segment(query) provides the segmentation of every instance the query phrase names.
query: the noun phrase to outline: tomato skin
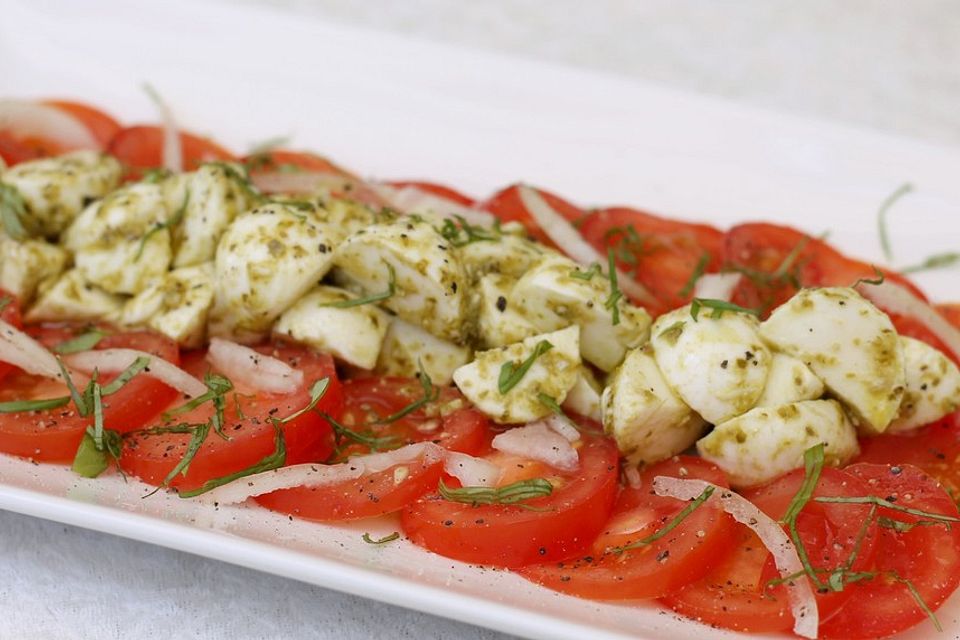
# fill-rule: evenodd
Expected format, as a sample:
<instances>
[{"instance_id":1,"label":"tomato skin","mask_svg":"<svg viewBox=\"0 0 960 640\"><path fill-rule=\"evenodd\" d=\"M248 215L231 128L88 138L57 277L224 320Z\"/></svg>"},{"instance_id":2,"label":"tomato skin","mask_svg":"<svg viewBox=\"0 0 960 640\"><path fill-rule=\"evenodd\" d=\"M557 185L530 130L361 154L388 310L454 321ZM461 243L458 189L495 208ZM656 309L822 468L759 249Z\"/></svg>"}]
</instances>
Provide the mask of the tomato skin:
<instances>
[{"instance_id":1,"label":"tomato skin","mask_svg":"<svg viewBox=\"0 0 960 640\"><path fill-rule=\"evenodd\" d=\"M555 244L549 237L538 225L522 201L519 189L521 185L514 184L499 191L480 203L476 204L476 208L491 213L503 222L509 222L514 221L522 223L529 235L547 246L556 248ZM581 219L586 213L583 209L553 194L542 189L536 189L542 198L556 211L569 222L575 222Z\"/></svg>"},{"instance_id":2,"label":"tomato skin","mask_svg":"<svg viewBox=\"0 0 960 640\"><path fill-rule=\"evenodd\" d=\"M342 386L337 378L332 358L328 355L311 352L299 347L279 345L262 345L256 350L280 359L304 372L304 387L291 394L276 394L239 390L228 393L226 398L224 432L232 439L224 440L211 429L185 475L177 475L170 483L172 487L188 490L198 488L208 480L230 474L253 465L275 451L274 432L269 417L285 417L309 404L309 387L318 379L328 377L330 381L326 393L317 405L317 410L337 417L342 409ZM126 441L120 467L150 484L160 485L165 477L182 459L190 434L166 434L153 436L134 433ZM323 461L332 452L332 431L329 424L316 412L308 412L282 425L287 450L286 465ZM207 421L213 413L212 403L208 402L191 411L175 417L172 422L198 423ZM204 362L196 354L190 354L191 365L184 367L196 375ZM159 426L167 423L155 419L153 424ZM238 411L238 403L242 411L242 418Z\"/></svg>"},{"instance_id":3,"label":"tomato skin","mask_svg":"<svg viewBox=\"0 0 960 640\"><path fill-rule=\"evenodd\" d=\"M157 126L137 125L120 130L111 140L106 151L117 158L126 168L125 177L130 180L140 179L146 170L162 167L163 162L162 154L164 133L162 128ZM215 161L233 161L237 158L231 153L210 140L185 132L180 132L183 166L185 171L195 170L201 163Z\"/></svg>"},{"instance_id":4,"label":"tomato skin","mask_svg":"<svg viewBox=\"0 0 960 640\"><path fill-rule=\"evenodd\" d=\"M243 157L242 162L248 167L251 174L271 172L280 170L284 168L293 169L309 172L332 173L349 177L356 177L349 172L334 163L325 157L307 152L301 152L279 149L272 149Z\"/></svg>"},{"instance_id":5,"label":"tomato skin","mask_svg":"<svg viewBox=\"0 0 960 640\"><path fill-rule=\"evenodd\" d=\"M439 197L467 207L471 207L475 205L475 200L449 187L435 183L423 181L404 180L402 181L391 181L386 184L399 189L406 187L413 187L420 190Z\"/></svg>"},{"instance_id":6,"label":"tomato skin","mask_svg":"<svg viewBox=\"0 0 960 640\"><path fill-rule=\"evenodd\" d=\"M591 212L582 222L580 230L584 238L604 256L612 247L619 267L647 288L654 296L659 304L646 304L647 310L656 315L683 305L690 300L692 293L683 291L703 258L707 257L705 272L714 272L720 269L724 233L709 225L682 222L659 217L640 210L623 207L612 207ZM631 227L640 240L632 237Z\"/></svg>"},{"instance_id":7,"label":"tomato skin","mask_svg":"<svg viewBox=\"0 0 960 640\"><path fill-rule=\"evenodd\" d=\"M560 592L596 600L634 600L660 597L700 578L724 557L724 550L732 547L735 525L716 502L710 502L694 511L676 528L663 538L644 547L617 553L610 549L627 545L652 534L669 522L686 506L686 502L654 495L649 487L656 476L680 477L702 479L722 487L728 486L725 474L714 465L693 456L681 456L654 465L644 470L639 488L622 487L605 531L593 543L590 555L573 561L529 566L519 569L520 574L532 581ZM631 533L619 533L625 526Z\"/></svg>"},{"instance_id":8,"label":"tomato skin","mask_svg":"<svg viewBox=\"0 0 960 640\"><path fill-rule=\"evenodd\" d=\"M960 586L960 529L955 525L949 528L938 526L918 526L906 532L897 532L888 528L879 528L876 559L872 569L881 574L892 572L912 582L923 601L934 611ZM851 640L884 637L897 633L925 621L927 617L905 585L882 576L848 586L852 596L838 614L821 625L820 638ZM934 480L920 469L909 465L890 466L860 463L846 467L847 472L867 483L871 494L891 499L897 504L952 517L958 517L957 505ZM921 518L880 507L877 515L909 523L918 522Z\"/></svg>"},{"instance_id":9,"label":"tomato skin","mask_svg":"<svg viewBox=\"0 0 960 640\"><path fill-rule=\"evenodd\" d=\"M416 544L444 556L467 562L512 568L548 561L558 561L582 555L605 524L616 496L619 455L615 445L607 438L587 436L580 450L580 471L563 477L567 482L550 496L530 500L527 505L548 511L534 511L511 505L471 505L443 500L439 495L427 495L402 511L402 526L408 538Z\"/></svg>"},{"instance_id":10,"label":"tomato skin","mask_svg":"<svg viewBox=\"0 0 960 640\"><path fill-rule=\"evenodd\" d=\"M955 327L960 328L960 303L949 303L943 304L935 305L936 309Z\"/></svg>"},{"instance_id":11,"label":"tomato skin","mask_svg":"<svg viewBox=\"0 0 960 640\"><path fill-rule=\"evenodd\" d=\"M101 148L105 148L120 130L121 126L112 116L98 109L87 104L68 100L52 99L54 100L45 100L41 103L55 107L67 113L84 124L97 141Z\"/></svg>"}]
</instances>

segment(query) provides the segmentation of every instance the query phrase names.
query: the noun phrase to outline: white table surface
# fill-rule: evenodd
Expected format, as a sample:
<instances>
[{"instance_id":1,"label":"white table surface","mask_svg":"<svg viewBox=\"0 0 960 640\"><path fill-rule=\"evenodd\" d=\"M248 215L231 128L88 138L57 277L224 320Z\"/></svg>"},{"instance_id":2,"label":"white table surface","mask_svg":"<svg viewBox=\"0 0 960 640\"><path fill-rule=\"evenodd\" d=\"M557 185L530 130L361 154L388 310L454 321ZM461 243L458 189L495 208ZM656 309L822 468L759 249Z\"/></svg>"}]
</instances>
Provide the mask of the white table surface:
<instances>
[{"instance_id":1,"label":"white table surface","mask_svg":"<svg viewBox=\"0 0 960 640\"><path fill-rule=\"evenodd\" d=\"M849 0L843 4L818 0L796 3L749 0L722 3L666 0L577 2L573 1L498 0L475 3L428 0L400 3L383 0L246 0L322 18L600 69L794 112L821 116L960 145L960 125L954 107L960 103L960 5L944 0L893 2ZM0 640L117 638L242 640L268 638L428 638L501 639L501 634L132 541L0 511Z\"/></svg>"}]
</instances>

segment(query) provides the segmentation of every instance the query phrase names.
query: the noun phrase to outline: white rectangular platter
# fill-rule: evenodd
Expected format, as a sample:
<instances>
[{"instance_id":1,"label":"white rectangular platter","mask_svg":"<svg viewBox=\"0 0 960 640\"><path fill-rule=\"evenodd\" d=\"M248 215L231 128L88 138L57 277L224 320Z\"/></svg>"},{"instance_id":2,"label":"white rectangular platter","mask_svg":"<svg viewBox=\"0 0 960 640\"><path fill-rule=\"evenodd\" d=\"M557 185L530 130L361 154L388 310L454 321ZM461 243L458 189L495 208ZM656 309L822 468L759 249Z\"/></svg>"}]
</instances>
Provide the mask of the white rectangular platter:
<instances>
[{"instance_id":1,"label":"white rectangular platter","mask_svg":"<svg viewBox=\"0 0 960 640\"><path fill-rule=\"evenodd\" d=\"M913 182L917 190L899 204L889 224L899 265L960 245L960 150L775 114L590 73L419 42L254 9L214 3L70 1L36 3L0 1L0 97L70 96L101 105L128 123L158 119L140 86L148 81L162 93L184 127L206 133L242 152L258 140L291 133L295 145L318 151L373 177L433 179L479 196L520 178L582 203L631 204L671 216L708 221L722 227L745 220L783 221L816 233L829 231L835 244L866 259L880 260L875 216L878 203L903 182ZM535 638L640 638L648 640L741 637L680 620L656 607L596 604L547 592L511 574L472 567L428 554L402 541L381 550L361 542L360 532L394 531L391 520L354 527L330 527L295 521L253 507L209 508L165 494L142 499L146 487L114 477L93 481L78 479L66 470L0 456L0 508L132 538L488 627ZM924 273L921 282L936 298L960 299L955 272ZM960 636L960 598L954 598L940 613L948 637ZM926 626L904 637L930 637Z\"/></svg>"}]
</instances>

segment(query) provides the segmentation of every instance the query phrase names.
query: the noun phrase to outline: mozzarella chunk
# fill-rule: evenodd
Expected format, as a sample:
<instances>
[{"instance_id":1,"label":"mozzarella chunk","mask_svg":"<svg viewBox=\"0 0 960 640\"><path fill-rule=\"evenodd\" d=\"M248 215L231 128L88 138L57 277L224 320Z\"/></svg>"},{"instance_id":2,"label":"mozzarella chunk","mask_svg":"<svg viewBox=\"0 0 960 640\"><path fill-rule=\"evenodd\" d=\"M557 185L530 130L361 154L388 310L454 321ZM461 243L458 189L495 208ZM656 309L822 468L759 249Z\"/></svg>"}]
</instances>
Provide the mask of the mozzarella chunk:
<instances>
[{"instance_id":1,"label":"mozzarella chunk","mask_svg":"<svg viewBox=\"0 0 960 640\"><path fill-rule=\"evenodd\" d=\"M168 273L157 283L139 293L125 304L120 319L123 325L148 327L167 336L185 348L197 348L203 345L208 315L214 299L214 270L212 262L199 265L179 268Z\"/></svg>"},{"instance_id":2,"label":"mozzarella chunk","mask_svg":"<svg viewBox=\"0 0 960 640\"><path fill-rule=\"evenodd\" d=\"M769 371L765 387L755 406L762 407L776 406L789 403L820 398L824 392L824 386L821 380L812 372L810 368L799 359L780 353L773 353L771 358Z\"/></svg>"},{"instance_id":3,"label":"mozzarella chunk","mask_svg":"<svg viewBox=\"0 0 960 640\"><path fill-rule=\"evenodd\" d=\"M849 408L859 429L867 433L882 433L897 415L905 386L905 375L903 349L890 318L851 288L803 289L774 311L761 327L761 335L770 345L803 361L822 380L829 391Z\"/></svg>"},{"instance_id":4,"label":"mozzarella chunk","mask_svg":"<svg viewBox=\"0 0 960 640\"><path fill-rule=\"evenodd\" d=\"M856 432L839 403L833 400L813 400L786 404L775 407L755 408L743 415L716 426L712 432L697 442L697 449L701 456L717 465L727 473L733 486L744 487L764 483L792 470L803 467L804 453L810 447L820 443L824 444L825 462L838 467L855 457L859 451Z\"/></svg>"},{"instance_id":5,"label":"mozzarella chunk","mask_svg":"<svg viewBox=\"0 0 960 640\"><path fill-rule=\"evenodd\" d=\"M69 254L58 246L42 240L32 240L16 241L0 233L0 288L14 295L26 306L32 301L41 282L54 279L62 273L69 259Z\"/></svg>"},{"instance_id":6,"label":"mozzarella chunk","mask_svg":"<svg viewBox=\"0 0 960 640\"><path fill-rule=\"evenodd\" d=\"M727 311L718 316L713 310L702 309L696 320L691 316L691 307L687 305L659 317L653 326L651 340L657 365L671 389L688 405L710 423L719 424L752 408L763 393L770 365L771 355L757 333L758 322L752 315Z\"/></svg>"},{"instance_id":7,"label":"mozzarella chunk","mask_svg":"<svg viewBox=\"0 0 960 640\"><path fill-rule=\"evenodd\" d=\"M695 413L673 392L660 372L649 345L629 352L620 367L612 374L602 395L602 418L605 431L615 439L621 452L632 464L650 464L666 459L687 449L700 437L706 425L702 418Z\"/></svg>"},{"instance_id":8,"label":"mozzarella chunk","mask_svg":"<svg viewBox=\"0 0 960 640\"><path fill-rule=\"evenodd\" d=\"M219 241L215 261L216 291L214 306L211 311L209 331L212 336L225 337L241 342L252 343L265 336L276 319L298 299L319 282L332 265L332 253L319 248L331 246L330 239L319 224L293 206L274 202L254 209L233 221Z\"/></svg>"},{"instance_id":9,"label":"mozzarella chunk","mask_svg":"<svg viewBox=\"0 0 960 640\"><path fill-rule=\"evenodd\" d=\"M273 329L274 334L288 336L294 340L308 345L318 350L329 352L337 358L350 364L368 370L375 366L390 320L386 313L372 304L367 304L344 308L333 307L328 304L356 299L355 295L345 290L329 286L319 286L308 293L282 314Z\"/></svg>"},{"instance_id":10,"label":"mozzarella chunk","mask_svg":"<svg viewBox=\"0 0 960 640\"><path fill-rule=\"evenodd\" d=\"M82 321L103 320L113 320L121 313L123 298L111 294L87 282L77 269L71 269L56 279L41 286L37 301L25 315L24 319L29 322L72 320Z\"/></svg>"},{"instance_id":11,"label":"mozzarella chunk","mask_svg":"<svg viewBox=\"0 0 960 640\"><path fill-rule=\"evenodd\" d=\"M600 422L602 418L601 405L601 395L603 387L589 367L581 366L575 383L568 393L562 405L564 409Z\"/></svg>"},{"instance_id":12,"label":"mozzarella chunk","mask_svg":"<svg viewBox=\"0 0 960 640\"><path fill-rule=\"evenodd\" d=\"M474 281L489 273L495 273L514 278L519 278L529 269L546 256L556 256L560 255L545 246L515 235L503 234L495 241L488 240L472 242L459 247L460 258L469 276Z\"/></svg>"},{"instance_id":13,"label":"mozzarella chunk","mask_svg":"<svg viewBox=\"0 0 960 640\"><path fill-rule=\"evenodd\" d=\"M136 294L159 280L168 270L172 257L170 231L164 226L169 217L160 185L137 183L117 190L101 201L88 206L77 218L65 234L64 245L75 254L75 266L85 279L114 294Z\"/></svg>"},{"instance_id":14,"label":"mozzarella chunk","mask_svg":"<svg viewBox=\"0 0 960 640\"><path fill-rule=\"evenodd\" d=\"M52 238L61 233L88 204L103 197L119 185L122 170L119 162L112 157L93 151L77 151L57 157L24 162L4 171L0 181L16 188L25 201L27 212L27 219L23 221L28 230L35 234Z\"/></svg>"},{"instance_id":15,"label":"mozzarella chunk","mask_svg":"<svg viewBox=\"0 0 960 640\"><path fill-rule=\"evenodd\" d=\"M454 372L453 380L464 395L481 411L499 423L512 424L530 422L550 415L552 409L539 399L539 394L544 394L558 403L563 403L568 393L576 383L580 365L579 327L573 326L562 330L531 337L512 345L477 353L473 362L459 368ZM504 393L500 393L499 380L503 366L510 361L516 369L520 367L534 354L538 344L544 340L553 346L534 359L525 373L513 387Z\"/></svg>"},{"instance_id":16,"label":"mozzarella chunk","mask_svg":"<svg viewBox=\"0 0 960 640\"><path fill-rule=\"evenodd\" d=\"M315 214L317 218L326 224L331 235L334 246L338 245L349 236L380 221L381 217L367 206L359 202L342 198L329 197L320 199Z\"/></svg>"},{"instance_id":17,"label":"mozzarella chunk","mask_svg":"<svg viewBox=\"0 0 960 640\"><path fill-rule=\"evenodd\" d=\"M526 272L515 284L512 295L520 312L540 331L553 331L574 324L581 326L581 348L583 358L604 371L611 371L622 361L627 350L645 342L649 336L650 318L646 311L630 304L624 299L618 300L619 322L614 324L611 310L605 306L611 295L610 281L598 272L587 278L575 277L587 273L587 269L566 258L560 256L545 258Z\"/></svg>"},{"instance_id":18,"label":"mozzarella chunk","mask_svg":"<svg viewBox=\"0 0 960 640\"><path fill-rule=\"evenodd\" d=\"M472 354L471 349L438 338L420 327L395 317L390 323L382 344L376 366L377 373L390 376L412 377L418 374L420 362L434 384L447 385L453 380L454 371L469 362Z\"/></svg>"},{"instance_id":19,"label":"mozzarella chunk","mask_svg":"<svg viewBox=\"0 0 960 640\"><path fill-rule=\"evenodd\" d=\"M905 363L906 387L897 418L889 425L889 431L894 432L908 431L936 421L960 408L960 371L955 363L938 350L924 342L912 338L901 336L899 340L903 348Z\"/></svg>"},{"instance_id":20,"label":"mozzarella chunk","mask_svg":"<svg viewBox=\"0 0 960 640\"><path fill-rule=\"evenodd\" d=\"M537 334L538 330L516 309L516 305L510 303L512 289L516 281L512 278L495 273L491 273L482 277L475 288L476 304L477 336L481 345L485 348L490 348L508 345Z\"/></svg>"},{"instance_id":21,"label":"mozzarella chunk","mask_svg":"<svg viewBox=\"0 0 960 640\"><path fill-rule=\"evenodd\" d=\"M394 221L372 225L355 233L340 245L335 253L336 264L344 278L367 296L388 291L390 284L390 268L395 273L394 293L382 301L382 305L411 323L418 324L431 333L443 339L463 344L468 334L467 319L467 279L456 253L447 241L429 223L414 217L406 217Z\"/></svg>"},{"instance_id":22,"label":"mozzarella chunk","mask_svg":"<svg viewBox=\"0 0 960 640\"><path fill-rule=\"evenodd\" d=\"M240 169L226 163L212 163L203 165L184 180L179 180L175 192L168 195L167 203L171 213L182 211L182 221L173 228L174 266L179 267L201 264L213 260L219 238L234 219L253 205L253 194Z\"/></svg>"}]
</instances>

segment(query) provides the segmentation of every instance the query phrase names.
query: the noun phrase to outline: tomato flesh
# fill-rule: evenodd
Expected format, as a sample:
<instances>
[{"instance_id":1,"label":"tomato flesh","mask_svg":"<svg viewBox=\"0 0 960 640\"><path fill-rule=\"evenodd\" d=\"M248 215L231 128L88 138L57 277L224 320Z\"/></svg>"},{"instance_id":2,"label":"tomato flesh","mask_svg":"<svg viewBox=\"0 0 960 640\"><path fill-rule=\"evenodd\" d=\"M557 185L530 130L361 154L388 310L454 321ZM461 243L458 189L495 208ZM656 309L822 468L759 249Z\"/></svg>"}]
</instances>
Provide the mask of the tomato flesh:
<instances>
[{"instance_id":1,"label":"tomato flesh","mask_svg":"<svg viewBox=\"0 0 960 640\"><path fill-rule=\"evenodd\" d=\"M117 158L126 168L125 178L132 180L139 179L148 170L163 166L163 145L164 133L161 127L140 125L119 130L110 142L106 151ZM194 171L201 163L216 161L232 161L236 159L234 155L210 140L185 132L179 132L184 171Z\"/></svg>"},{"instance_id":2,"label":"tomato flesh","mask_svg":"<svg viewBox=\"0 0 960 640\"><path fill-rule=\"evenodd\" d=\"M81 122L90 132L102 148L106 148L110 142L121 128L118 122L110 115L98 109L87 104L68 100L45 100L42 104L52 106L70 115Z\"/></svg>"},{"instance_id":3,"label":"tomato flesh","mask_svg":"<svg viewBox=\"0 0 960 640\"><path fill-rule=\"evenodd\" d=\"M489 212L504 222L520 222L531 237L548 246L556 248L556 244L551 239L539 226L524 204L519 191L520 185L511 185L494 194L482 202L476 205L478 209ZM577 222L587 213L575 205L553 194L541 189L536 190L547 203L551 207L565 219L570 222Z\"/></svg>"},{"instance_id":4,"label":"tomato flesh","mask_svg":"<svg viewBox=\"0 0 960 640\"><path fill-rule=\"evenodd\" d=\"M467 207L471 207L475 204L475 200L449 187L431 182L421 181L411 181L391 181L387 184L396 188L412 187L463 206Z\"/></svg>"}]
</instances>

